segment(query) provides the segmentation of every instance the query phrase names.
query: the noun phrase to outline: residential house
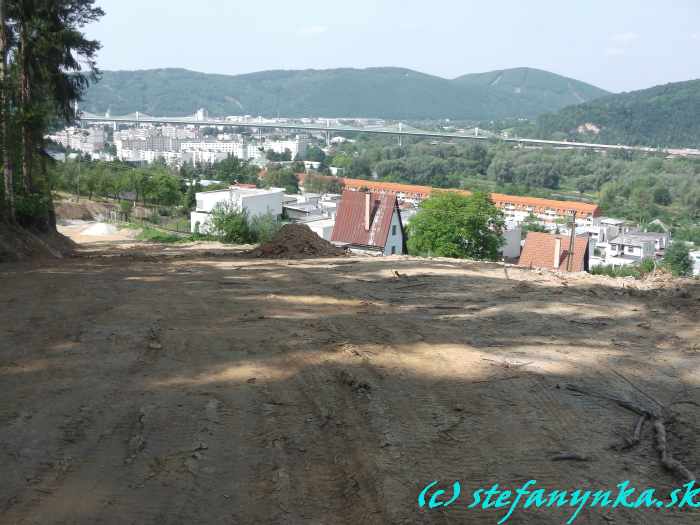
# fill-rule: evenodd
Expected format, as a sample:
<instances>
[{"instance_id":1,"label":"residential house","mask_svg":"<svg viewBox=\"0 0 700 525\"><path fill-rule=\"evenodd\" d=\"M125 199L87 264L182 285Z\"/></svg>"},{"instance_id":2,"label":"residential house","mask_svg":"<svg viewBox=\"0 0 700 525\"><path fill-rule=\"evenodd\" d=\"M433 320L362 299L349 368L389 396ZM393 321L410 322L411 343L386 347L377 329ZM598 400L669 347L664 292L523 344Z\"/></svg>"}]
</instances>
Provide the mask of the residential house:
<instances>
[{"instance_id":1,"label":"residential house","mask_svg":"<svg viewBox=\"0 0 700 525\"><path fill-rule=\"evenodd\" d=\"M693 275L696 276L700 276L700 251L692 251L688 254L693 262Z\"/></svg>"},{"instance_id":2,"label":"residential house","mask_svg":"<svg viewBox=\"0 0 700 525\"><path fill-rule=\"evenodd\" d=\"M342 193L342 198L338 209L331 239L335 244L348 246L352 251L364 253L381 255L402 254L406 253L404 229L401 219L398 201L396 195L388 193L378 193L346 190Z\"/></svg>"},{"instance_id":3,"label":"residential house","mask_svg":"<svg viewBox=\"0 0 700 525\"><path fill-rule=\"evenodd\" d=\"M538 268L562 271L580 272L589 270L588 262L589 258L589 238L587 234L574 237L573 249L570 249L571 240L570 236L558 235L539 232L529 232L517 265L532 268Z\"/></svg>"},{"instance_id":4,"label":"residential house","mask_svg":"<svg viewBox=\"0 0 700 525\"><path fill-rule=\"evenodd\" d=\"M629 232L611 239L605 252L605 265L620 266L630 264L636 264L645 259L660 259L670 242L670 235L667 233L643 232Z\"/></svg>"},{"instance_id":5,"label":"residential house","mask_svg":"<svg viewBox=\"0 0 700 525\"><path fill-rule=\"evenodd\" d=\"M263 189L252 187L248 185L233 185L227 189L196 193L196 210L191 213L191 232L207 233L210 228L211 214L218 205L227 205L237 211L245 211L250 218L266 215L278 217L282 214L282 201L284 193L284 188L273 188Z\"/></svg>"},{"instance_id":6,"label":"residential house","mask_svg":"<svg viewBox=\"0 0 700 525\"><path fill-rule=\"evenodd\" d=\"M622 266L639 263L646 259L654 259L656 254L656 238L645 233L627 233L616 237L609 242L609 247L606 251L605 258L605 264L613 266Z\"/></svg>"}]
</instances>

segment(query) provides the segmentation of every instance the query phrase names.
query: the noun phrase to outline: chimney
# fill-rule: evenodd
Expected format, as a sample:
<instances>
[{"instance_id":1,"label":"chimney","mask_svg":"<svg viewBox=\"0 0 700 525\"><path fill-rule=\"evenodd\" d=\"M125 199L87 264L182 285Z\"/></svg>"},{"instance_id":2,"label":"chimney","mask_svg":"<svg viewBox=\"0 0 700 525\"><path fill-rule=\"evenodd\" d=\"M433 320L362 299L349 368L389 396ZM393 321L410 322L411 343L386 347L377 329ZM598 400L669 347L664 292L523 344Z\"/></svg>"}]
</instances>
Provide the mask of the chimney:
<instances>
[{"instance_id":1,"label":"chimney","mask_svg":"<svg viewBox=\"0 0 700 525\"><path fill-rule=\"evenodd\" d=\"M554 251L553 266L555 270L559 269L561 254L561 240L559 237L555 237L554 247Z\"/></svg>"},{"instance_id":2,"label":"chimney","mask_svg":"<svg viewBox=\"0 0 700 525\"><path fill-rule=\"evenodd\" d=\"M370 218L371 214L370 212L371 196L369 192L365 192L365 230L368 231L370 230Z\"/></svg>"}]
</instances>

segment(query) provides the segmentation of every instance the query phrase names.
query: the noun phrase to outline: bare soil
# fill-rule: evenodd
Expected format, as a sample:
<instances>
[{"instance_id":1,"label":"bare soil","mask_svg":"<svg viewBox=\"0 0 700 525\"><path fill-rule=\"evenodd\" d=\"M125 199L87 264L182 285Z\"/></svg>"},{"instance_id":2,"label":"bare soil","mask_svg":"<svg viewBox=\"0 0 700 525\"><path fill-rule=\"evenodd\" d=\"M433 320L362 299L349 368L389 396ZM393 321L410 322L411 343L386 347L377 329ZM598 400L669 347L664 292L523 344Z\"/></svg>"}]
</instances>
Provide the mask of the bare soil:
<instances>
[{"instance_id":1,"label":"bare soil","mask_svg":"<svg viewBox=\"0 0 700 525\"><path fill-rule=\"evenodd\" d=\"M0 265L0 523L131 524L260 523L497 523L505 511L468 510L471 491L497 482L508 489L534 478L543 488L608 490L627 478L637 487L667 490L684 483L660 465L649 423L643 429L640 445L624 452L618 445L634 431L636 415L611 402L567 390L567 383L645 404L658 400L670 413L667 441L673 456L700 474L700 288L697 282L666 279L645 282L553 274L457 260L401 258L253 259L244 250L212 244L161 246L126 239L89 241L71 259ZM576 524L697 524L697 510L583 510ZM458 503L444 510L418 510L417 493L431 480L462 481L464 493ZM569 518L571 509L516 511L509 523L562 524ZM574 455L586 461L552 461Z\"/></svg>"},{"instance_id":2,"label":"bare soil","mask_svg":"<svg viewBox=\"0 0 700 525\"><path fill-rule=\"evenodd\" d=\"M301 224L286 224L280 230L269 242L265 243L254 249L251 253L252 257L270 258L292 258L327 257L342 256L346 254L345 250L337 247L328 241L321 238L312 231L308 226Z\"/></svg>"}]
</instances>

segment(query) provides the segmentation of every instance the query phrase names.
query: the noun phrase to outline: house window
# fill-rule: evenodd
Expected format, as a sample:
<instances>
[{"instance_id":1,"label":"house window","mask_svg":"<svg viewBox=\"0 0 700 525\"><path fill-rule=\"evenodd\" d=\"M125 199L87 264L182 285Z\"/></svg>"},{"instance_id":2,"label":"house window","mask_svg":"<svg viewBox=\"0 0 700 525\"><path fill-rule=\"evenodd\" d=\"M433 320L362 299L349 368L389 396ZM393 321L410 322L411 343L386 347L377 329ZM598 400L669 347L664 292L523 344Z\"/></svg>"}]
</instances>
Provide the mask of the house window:
<instances>
[{"instance_id":1,"label":"house window","mask_svg":"<svg viewBox=\"0 0 700 525\"><path fill-rule=\"evenodd\" d=\"M392 236L395 236L397 233L397 229L396 225L392 225Z\"/></svg>"},{"instance_id":2,"label":"house window","mask_svg":"<svg viewBox=\"0 0 700 525\"><path fill-rule=\"evenodd\" d=\"M393 245L391 249L391 253L392 255L396 254L396 247L394 246Z\"/></svg>"}]
</instances>

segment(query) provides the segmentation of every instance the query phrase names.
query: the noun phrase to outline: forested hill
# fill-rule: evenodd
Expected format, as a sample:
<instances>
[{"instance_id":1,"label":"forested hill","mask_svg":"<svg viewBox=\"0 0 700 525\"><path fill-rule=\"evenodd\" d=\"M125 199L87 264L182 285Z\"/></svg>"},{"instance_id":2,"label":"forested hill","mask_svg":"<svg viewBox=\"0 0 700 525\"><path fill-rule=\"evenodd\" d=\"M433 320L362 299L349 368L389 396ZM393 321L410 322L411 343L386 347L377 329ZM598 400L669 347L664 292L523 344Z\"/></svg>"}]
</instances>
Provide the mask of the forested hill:
<instances>
[{"instance_id":1,"label":"forested hill","mask_svg":"<svg viewBox=\"0 0 700 525\"><path fill-rule=\"evenodd\" d=\"M608 94L603 90L578 81L543 71L524 68L464 76L451 80L400 68L270 71L234 76L207 74L181 69L167 69L132 71L105 71L100 82L90 88L81 107L88 112L103 113L109 109L115 115L139 111L158 116L179 116L193 113L202 106L213 115L252 115L297 117L308 116L347 117L373 117L393 119L432 119L443 118L480 120L525 117L531 118L546 112L556 111L568 105L587 101Z\"/></svg>"},{"instance_id":2,"label":"forested hill","mask_svg":"<svg viewBox=\"0 0 700 525\"><path fill-rule=\"evenodd\" d=\"M583 82L545 71L531 68L515 68L476 74L470 74L459 77L454 81L467 86L518 97L523 113L538 114L542 112L542 108L555 107L564 107L574 104L584 103L610 94L606 91Z\"/></svg>"},{"instance_id":3,"label":"forested hill","mask_svg":"<svg viewBox=\"0 0 700 525\"><path fill-rule=\"evenodd\" d=\"M700 79L652 87L648 89L607 96L591 102L565 108L555 113L540 116L530 133L541 138L568 138L574 140L616 144L617 143L652 146L700 148Z\"/></svg>"}]
</instances>

